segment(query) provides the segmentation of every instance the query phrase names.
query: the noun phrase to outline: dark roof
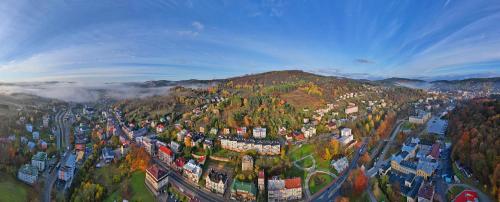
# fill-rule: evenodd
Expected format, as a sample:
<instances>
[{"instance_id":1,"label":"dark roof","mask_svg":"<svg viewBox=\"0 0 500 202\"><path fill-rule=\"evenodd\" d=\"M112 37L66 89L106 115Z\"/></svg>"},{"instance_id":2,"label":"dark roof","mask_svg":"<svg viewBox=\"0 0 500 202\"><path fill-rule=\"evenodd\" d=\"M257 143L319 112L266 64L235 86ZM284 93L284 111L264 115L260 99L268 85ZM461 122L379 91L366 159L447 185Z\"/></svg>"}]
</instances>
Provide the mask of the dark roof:
<instances>
[{"instance_id":1,"label":"dark roof","mask_svg":"<svg viewBox=\"0 0 500 202\"><path fill-rule=\"evenodd\" d=\"M156 181L159 181L168 176L166 175L168 174L166 170L164 170L156 164L154 164L146 170L148 175L152 176Z\"/></svg>"},{"instance_id":2,"label":"dark roof","mask_svg":"<svg viewBox=\"0 0 500 202\"><path fill-rule=\"evenodd\" d=\"M215 182L219 183L221 180L224 184L226 182L227 178L227 174L221 171L218 171L214 169L210 169L209 173L208 174L209 179L213 182Z\"/></svg>"},{"instance_id":3,"label":"dark roof","mask_svg":"<svg viewBox=\"0 0 500 202\"><path fill-rule=\"evenodd\" d=\"M431 200L432 197L434 193L434 187L429 183L424 183L424 185L419 189L418 193L418 197L421 197L426 199Z\"/></svg>"},{"instance_id":4,"label":"dark roof","mask_svg":"<svg viewBox=\"0 0 500 202\"><path fill-rule=\"evenodd\" d=\"M400 165L405 167L408 168L416 170L417 166L417 164L416 163L404 160L400 162Z\"/></svg>"}]
</instances>

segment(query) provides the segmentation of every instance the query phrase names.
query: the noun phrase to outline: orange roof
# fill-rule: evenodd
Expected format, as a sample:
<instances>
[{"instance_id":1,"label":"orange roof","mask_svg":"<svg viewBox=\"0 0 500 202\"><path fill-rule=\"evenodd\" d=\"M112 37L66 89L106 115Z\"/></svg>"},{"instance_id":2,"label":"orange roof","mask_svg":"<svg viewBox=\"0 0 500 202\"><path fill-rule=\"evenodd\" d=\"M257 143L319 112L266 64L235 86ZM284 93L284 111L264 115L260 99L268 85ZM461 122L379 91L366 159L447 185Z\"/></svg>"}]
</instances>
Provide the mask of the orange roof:
<instances>
[{"instance_id":1,"label":"orange roof","mask_svg":"<svg viewBox=\"0 0 500 202\"><path fill-rule=\"evenodd\" d=\"M289 179L285 179L285 187L286 189L301 188L301 178L297 177L295 178Z\"/></svg>"}]
</instances>

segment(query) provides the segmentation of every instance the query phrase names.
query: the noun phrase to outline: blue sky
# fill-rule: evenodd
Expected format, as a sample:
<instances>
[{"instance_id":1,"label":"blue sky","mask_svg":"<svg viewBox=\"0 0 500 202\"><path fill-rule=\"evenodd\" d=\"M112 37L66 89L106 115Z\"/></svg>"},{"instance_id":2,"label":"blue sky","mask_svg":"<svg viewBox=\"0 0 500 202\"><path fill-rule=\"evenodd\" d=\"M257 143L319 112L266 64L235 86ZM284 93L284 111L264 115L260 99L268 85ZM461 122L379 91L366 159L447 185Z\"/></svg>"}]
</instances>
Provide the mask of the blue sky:
<instances>
[{"instance_id":1,"label":"blue sky","mask_svg":"<svg viewBox=\"0 0 500 202\"><path fill-rule=\"evenodd\" d=\"M179 80L184 79L212 79L273 70L298 69L321 74L373 79L385 77L440 78L488 77L500 75L500 2L496 0L486 1L479 0L363 1L349 0L343 1L281 0L247 1L149 1L145 0L135 1L37 1L8 0L0 2L0 81L8 82L17 81L69 80L80 81L137 81L157 79Z\"/></svg>"}]
</instances>

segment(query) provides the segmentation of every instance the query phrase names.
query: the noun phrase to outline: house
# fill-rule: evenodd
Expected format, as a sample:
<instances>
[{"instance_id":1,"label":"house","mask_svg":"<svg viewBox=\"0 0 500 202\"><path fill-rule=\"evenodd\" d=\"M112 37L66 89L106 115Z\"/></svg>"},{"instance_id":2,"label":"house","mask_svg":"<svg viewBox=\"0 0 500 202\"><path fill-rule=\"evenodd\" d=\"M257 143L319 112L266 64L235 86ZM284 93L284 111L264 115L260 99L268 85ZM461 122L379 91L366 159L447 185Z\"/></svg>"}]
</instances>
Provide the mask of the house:
<instances>
[{"instance_id":1,"label":"house","mask_svg":"<svg viewBox=\"0 0 500 202\"><path fill-rule=\"evenodd\" d=\"M33 155L31 161L31 165L36 167L38 170L39 171L43 171L45 169L45 165L47 160L47 154L44 152L38 152L37 154Z\"/></svg>"},{"instance_id":2,"label":"house","mask_svg":"<svg viewBox=\"0 0 500 202\"><path fill-rule=\"evenodd\" d=\"M213 141L209 139L205 139L203 142L203 149L206 150L210 150L213 146Z\"/></svg>"},{"instance_id":3,"label":"house","mask_svg":"<svg viewBox=\"0 0 500 202\"><path fill-rule=\"evenodd\" d=\"M186 160L182 157L180 157L174 160L174 164L172 164L172 167L176 170L180 172L182 172L184 167L186 163Z\"/></svg>"},{"instance_id":4,"label":"house","mask_svg":"<svg viewBox=\"0 0 500 202\"><path fill-rule=\"evenodd\" d=\"M252 157L248 155L244 155L242 158L242 171L252 171L253 169L253 159Z\"/></svg>"},{"instance_id":5,"label":"house","mask_svg":"<svg viewBox=\"0 0 500 202\"><path fill-rule=\"evenodd\" d=\"M256 199L256 189L255 184L247 182L243 182L239 181L236 179L234 179L232 184L231 187L231 198L232 200L245 201L255 201Z\"/></svg>"},{"instance_id":6,"label":"house","mask_svg":"<svg viewBox=\"0 0 500 202\"><path fill-rule=\"evenodd\" d=\"M308 127L302 127L301 130L303 133L305 137L305 138L309 138L316 134L316 128L311 126L306 126Z\"/></svg>"},{"instance_id":7,"label":"house","mask_svg":"<svg viewBox=\"0 0 500 202\"><path fill-rule=\"evenodd\" d=\"M171 148L173 152L178 153L180 152L181 146L180 144L174 141L171 141L170 145L170 149Z\"/></svg>"},{"instance_id":8,"label":"house","mask_svg":"<svg viewBox=\"0 0 500 202\"><path fill-rule=\"evenodd\" d=\"M156 196L158 196L164 190L162 190L168 182L168 172L160 167L156 164L154 164L146 170L145 184L147 185L146 187Z\"/></svg>"},{"instance_id":9,"label":"house","mask_svg":"<svg viewBox=\"0 0 500 202\"><path fill-rule=\"evenodd\" d=\"M345 113L347 114L350 114L358 112L358 106L351 106L353 105L349 106L345 109Z\"/></svg>"},{"instance_id":10,"label":"house","mask_svg":"<svg viewBox=\"0 0 500 202\"><path fill-rule=\"evenodd\" d=\"M22 165L18 172L18 176L17 174L18 179L26 183L31 185L35 183L37 181L38 175L38 171L37 167L33 166L29 164Z\"/></svg>"},{"instance_id":11,"label":"house","mask_svg":"<svg viewBox=\"0 0 500 202\"><path fill-rule=\"evenodd\" d=\"M30 141L27 143L27 145L30 151L33 151L35 149L36 145L34 142Z\"/></svg>"},{"instance_id":12,"label":"house","mask_svg":"<svg viewBox=\"0 0 500 202\"><path fill-rule=\"evenodd\" d=\"M33 125L31 124L26 124L25 127L28 132L32 133L33 131Z\"/></svg>"},{"instance_id":13,"label":"house","mask_svg":"<svg viewBox=\"0 0 500 202\"><path fill-rule=\"evenodd\" d=\"M266 128L256 127L257 128L253 128L253 133L252 133L254 138L258 139L262 139L266 137Z\"/></svg>"},{"instance_id":14,"label":"house","mask_svg":"<svg viewBox=\"0 0 500 202\"><path fill-rule=\"evenodd\" d=\"M160 160L168 165L172 164L175 158L174 153L168 147L164 146L161 146L159 147L158 156Z\"/></svg>"},{"instance_id":15,"label":"house","mask_svg":"<svg viewBox=\"0 0 500 202\"><path fill-rule=\"evenodd\" d=\"M239 127L236 129L237 135L242 136L244 136L247 132L247 128L245 127Z\"/></svg>"},{"instance_id":16,"label":"house","mask_svg":"<svg viewBox=\"0 0 500 202\"><path fill-rule=\"evenodd\" d=\"M47 144L48 143L43 140L40 140L39 142L39 146L42 150L46 150L48 146Z\"/></svg>"},{"instance_id":17,"label":"house","mask_svg":"<svg viewBox=\"0 0 500 202\"><path fill-rule=\"evenodd\" d=\"M72 154L70 154L64 166L62 164L58 172L58 179L64 181L68 181L73 178L76 164L76 155Z\"/></svg>"},{"instance_id":18,"label":"house","mask_svg":"<svg viewBox=\"0 0 500 202\"><path fill-rule=\"evenodd\" d=\"M198 183L202 173L202 168L198 165L197 165L193 159L192 159L188 161L188 163L184 165L183 170L183 175L190 180L195 183Z\"/></svg>"},{"instance_id":19,"label":"house","mask_svg":"<svg viewBox=\"0 0 500 202\"><path fill-rule=\"evenodd\" d=\"M183 142L185 137L187 133L187 130L184 129L182 130L181 131L177 133L177 141L179 142Z\"/></svg>"},{"instance_id":20,"label":"house","mask_svg":"<svg viewBox=\"0 0 500 202\"><path fill-rule=\"evenodd\" d=\"M157 133L161 133L165 131L165 127L164 124L160 123L161 124L157 124L156 127L156 131Z\"/></svg>"},{"instance_id":21,"label":"house","mask_svg":"<svg viewBox=\"0 0 500 202\"><path fill-rule=\"evenodd\" d=\"M221 171L216 170L212 168L213 169L210 169L207 175L206 184L205 182L205 187L215 193L221 194L223 195L225 191L225 186L228 178L227 174Z\"/></svg>"},{"instance_id":22,"label":"house","mask_svg":"<svg viewBox=\"0 0 500 202\"><path fill-rule=\"evenodd\" d=\"M331 162L331 166L335 168L335 171L336 169L338 173L339 173L343 172L348 166L349 165L348 161L346 157L343 157L337 160L332 160Z\"/></svg>"},{"instance_id":23,"label":"house","mask_svg":"<svg viewBox=\"0 0 500 202\"><path fill-rule=\"evenodd\" d=\"M440 145L438 143L434 143L432 146L431 150L428 156L428 158L435 159L439 159L440 149Z\"/></svg>"},{"instance_id":24,"label":"house","mask_svg":"<svg viewBox=\"0 0 500 202\"><path fill-rule=\"evenodd\" d=\"M107 163L109 163L114 160L115 156L115 152L110 148L108 147L104 147L102 150L102 159Z\"/></svg>"},{"instance_id":25,"label":"house","mask_svg":"<svg viewBox=\"0 0 500 202\"><path fill-rule=\"evenodd\" d=\"M263 193L265 189L265 174L263 170L261 170L260 172L259 170L258 177L258 186L259 192Z\"/></svg>"},{"instance_id":26,"label":"house","mask_svg":"<svg viewBox=\"0 0 500 202\"><path fill-rule=\"evenodd\" d=\"M417 195L418 201L419 202L432 202L434 198L435 191L433 185L429 183L424 183L420 188Z\"/></svg>"},{"instance_id":27,"label":"house","mask_svg":"<svg viewBox=\"0 0 500 202\"><path fill-rule=\"evenodd\" d=\"M38 131L34 131L32 134L32 138L35 140L38 140L40 137L40 133Z\"/></svg>"},{"instance_id":28,"label":"house","mask_svg":"<svg viewBox=\"0 0 500 202\"><path fill-rule=\"evenodd\" d=\"M341 128L341 133L339 137L338 138L339 142L344 146L349 146L354 140L352 133L352 130L349 128L343 128L342 130Z\"/></svg>"},{"instance_id":29,"label":"house","mask_svg":"<svg viewBox=\"0 0 500 202\"><path fill-rule=\"evenodd\" d=\"M296 178L288 179L283 180L276 177L273 177L273 179L268 180L268 201L280 201L297 200L302 198L301 178L297 177Z\"/></svg>"},{"instance_id":30,"label":"house","mask_svg":"<svg viewBox=\"0 0 500 202\"><path fill-rule=\"evenodd\" d=\"M142 140L142 145L145 149L146 152L152 156L155 155L156 151L155 153L156 148L155 146L156 140L152 138L148 137L143 137Z\"/></svg>"},{"instance_id":31,"label":"house","mask_svg":"<svg viewBox=\"0 0 500 202\"><path fill-rule=\"evenodd\" d=\"M459 194L451 201L456 202L478 202L479 200L478 193L474 191L470 190L464 190Z\"/></svg>"}]
</instances>

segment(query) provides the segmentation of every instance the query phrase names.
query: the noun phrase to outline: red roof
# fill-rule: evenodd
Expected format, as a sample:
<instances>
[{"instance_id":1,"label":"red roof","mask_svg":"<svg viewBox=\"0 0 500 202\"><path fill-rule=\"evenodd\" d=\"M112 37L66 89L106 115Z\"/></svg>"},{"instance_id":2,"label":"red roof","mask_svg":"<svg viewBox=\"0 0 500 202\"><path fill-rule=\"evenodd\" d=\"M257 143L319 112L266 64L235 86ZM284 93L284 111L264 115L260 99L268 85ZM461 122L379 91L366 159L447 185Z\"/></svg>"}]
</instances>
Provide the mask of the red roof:
<instances>
[{"instance_id":1,"label":"red roof","mask_svg":"<svg viewBox=\"0 0 500 202\"><path fill-rule=\"evenodd\" d=\"M301 188L301 178L299 177L296 178L288 179L283 180L285 181L285 187L286 189Z\"/></svg>"},{"instance_id":2,"label":"red roof","mask_svg":"<svg viewBox=\"0 0 500 202\"><path fill-rule=\"evenodd\" d=\"M178 158L175 160L175 162L176 166L179 167L184 167L185 161L186 160L182 157Z\"/></svg>"},{"instance_id":3,"label":"red roof","mask_svg":"<svg viewBox=\"0 0 500 202\"><path fill-rule=\"evenodd\" d=\"M470 190L464 190L453 200L456 202L474 202L479 201L478 195L477 192Z\"/></svg>"},{"instance_id":4,"label":"red roof","mask_svg":"<svg viewBox=\"0 0 500 202\"><path fill-rule=\"evenodd\" d=\"M258 178L264 178L265 176L264 171L259 171Z\"/></svg>"},{"instance_id":5,"label":"red roof","mask_svg":"<svg viewBox=\"0 0 500 202\"><path fill-rule=\"evenodd\" d=\"M439 147L440 147L438 143L434 143L436 144L433 144L432 149L430 153L431 156L436 159L439 158Z\"/></svg>"},{"instance_id":6,"label":"red roof","mask_svg":"<svg viewBox=\"0 0 500 202\"><path fill-rule=\"evenodd\" d=\"M297 135L294 137L298 140L302 140L306 138L305 137L304 134L301 133Z\"/></svg>"},{"instance_id":7,"label":"red roof","mask_svg":"<svg viewBox=\"0 0 500 202\"><path fill-rule=\"evenodd\" d=\"M173 156L173 153L168 147L164 146L160 146L159 150L164 153L170 156Z\"/></svg>"}]
</instances>

